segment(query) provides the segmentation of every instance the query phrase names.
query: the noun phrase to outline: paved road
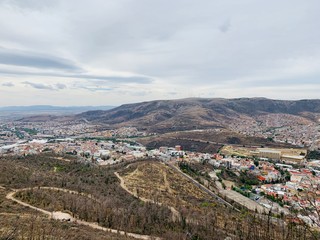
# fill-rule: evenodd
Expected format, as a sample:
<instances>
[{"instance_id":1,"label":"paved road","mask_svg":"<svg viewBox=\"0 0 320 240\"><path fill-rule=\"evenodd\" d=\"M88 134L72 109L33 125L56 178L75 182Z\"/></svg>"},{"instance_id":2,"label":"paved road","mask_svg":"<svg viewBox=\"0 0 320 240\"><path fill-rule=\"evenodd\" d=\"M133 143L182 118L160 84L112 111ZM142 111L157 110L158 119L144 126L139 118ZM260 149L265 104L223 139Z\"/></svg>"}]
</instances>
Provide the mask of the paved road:
<instances>
[{"instance_id":1,"label":"paved road","mask_svg":"<svg viewBox=\"0 0 320 240\"><path fill-rule=\"evenodd\" d=\"M256 209L258 213L264 213L268 212L268 209L266 208L254 201L249 198L246 197L235 191L231 190L225 190L223 189L218 192L223 196L225 196L229 199L231 199L233 200L242 206L252 211L256 211Z\"/></svg>"},{"instance_id":2,"label":"paved road","mask_svg":"<svg viewBox=\"0 0 320 240\"><path fill-rule=\"evenodd\" d=\"M85 225L95 229L122 235L144 240L162 240L162 238L145 235L138 234L121 231L116 229L112 229L99 226L98 223L90 222L83 221L78 219L72 219L72 221L78 224ZM43 213L51 218L53 216L53 212L50 212L40 208L36 207L24 202L17 199L14 196L17 192L30 190L33 188L25 188L21 189L17 189L8 193L6 196L6 198L15 202L19 204L30 208L40 212ZM39 187L39 189L48 189L57 191L61 191L71 193L80 194L91 198L94 199L91 195L77 192L77 191L70 190L66 189L50 187Z\"/></svg>"}]
</instances>

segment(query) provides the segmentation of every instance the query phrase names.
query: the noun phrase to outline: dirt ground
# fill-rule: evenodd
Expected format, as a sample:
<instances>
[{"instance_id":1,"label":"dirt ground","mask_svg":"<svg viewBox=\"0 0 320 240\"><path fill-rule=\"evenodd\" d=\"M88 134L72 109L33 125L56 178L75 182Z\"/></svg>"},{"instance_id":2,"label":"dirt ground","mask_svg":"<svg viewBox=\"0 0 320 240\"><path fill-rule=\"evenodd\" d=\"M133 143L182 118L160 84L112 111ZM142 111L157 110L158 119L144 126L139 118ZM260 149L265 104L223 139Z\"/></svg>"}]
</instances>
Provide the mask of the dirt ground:
<instances>
[{"instance_id":1,"label":"dirt ground","mask_svg":"<svg viewBox=\"0 0 320 240\"><path fill-rule=\"evenodd\" d=\"M185 178L174 171L170 168L163 164L154 162L146 162L130 166L127 171L121 174L124 181L124 183L128 190L138 197L141 197L173 207L182 207L199 208L202 202L207 201L210 197L195 186Z\"/></svg>"}]
</instances>

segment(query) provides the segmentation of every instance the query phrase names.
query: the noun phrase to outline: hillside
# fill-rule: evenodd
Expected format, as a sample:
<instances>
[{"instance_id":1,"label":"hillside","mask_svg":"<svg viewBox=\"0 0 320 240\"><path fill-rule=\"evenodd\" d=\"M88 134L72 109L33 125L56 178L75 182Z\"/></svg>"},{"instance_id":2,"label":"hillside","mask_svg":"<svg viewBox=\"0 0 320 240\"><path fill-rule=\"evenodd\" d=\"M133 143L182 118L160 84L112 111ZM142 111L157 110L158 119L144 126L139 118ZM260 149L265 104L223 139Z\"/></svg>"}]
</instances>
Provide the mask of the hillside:
<instances>
[{"instance_id":1,"label":"hillside","mask_svg":"<svg viewBox=\"0 0 320 240\"><path fill-rule=\"evenodd\" d=\"M91 122L109 124L116 127L125 126L135 126L142 129L158 132L167 132L181 130L186 130L212 128L220 127L223 128L241 118L254 118L266 114L288 114L302 117L312 121L316 121L320 112L320 100L300 100L296 101L274 100L263 98L213 99L188 98L190 99L172 100L161 100L131 104L126 104L110 110L89 111L76 115L77 119L84 118Z\"/></svg>"},{"instance_id":2,"label":"hillside","mask_svg":"<svg viewBox=\"0 0 320 240\"><path fill-rule=\"evenodd\" d=\"M233 239L264 240L277 239L281 240L294 239L318 239L316 235L312 236L310 230L298 225L287 225L284 219L278 218L270 218L257 213L244 210L240 212L223 204L187 178L173 167L149 160L133 163L128 165L122 164L112 167L103 167L81 162L69 156L61 159L58 155L42 154L37 156L15 157L1 157L0 171L4 174L0 174L0 239L112 239L116 240L129 239L129 233L138 234L140 239L184 240L188 239L217 240ZM57 222L50 218L52 212L62 212L67 213L78 221ZM116 230L116 234L102 230L107 228ZM129 193L120 182L119 175L124 181L124 185L129 189ZM172 208L176 208L174 217ZM126 233L120 235L121 231Z\"/></svg>"}]
</instances>

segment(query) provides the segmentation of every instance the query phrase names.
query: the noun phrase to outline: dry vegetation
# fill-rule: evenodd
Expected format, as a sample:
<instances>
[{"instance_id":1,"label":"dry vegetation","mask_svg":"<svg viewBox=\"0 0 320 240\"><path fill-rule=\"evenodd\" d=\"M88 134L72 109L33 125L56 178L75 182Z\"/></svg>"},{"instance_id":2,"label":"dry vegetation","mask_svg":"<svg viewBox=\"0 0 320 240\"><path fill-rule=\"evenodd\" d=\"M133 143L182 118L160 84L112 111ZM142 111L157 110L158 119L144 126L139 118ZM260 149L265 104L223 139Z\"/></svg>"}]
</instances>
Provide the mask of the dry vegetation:
<instances>
[{"instance_id":1,"label":"dry vegetation","mask_svg":"<svg viewBox=\"0 0 320 240\"><path fill-rule=\"evenodd\" d=\"M64 239L95 240L117 240L132 239L122 236L117 236L119 235L96 230L86 226L82 226L75 223L66 223L48 219L47 217L35 211L15 203L5 198L6 194L9 193L9 189L0 188L0 239L13 240L28 239L32 240L41 239L60 240Z\"/></svg>"},{"instance_id":2,"label":"dry vegetation","mask_svg":"<svg viewBox=\"0 0 320 240\"><path fill-rule=\"evenodd\" d=\"M164 164L149 161L149 162L131 164L121 172L121 177L123 178L126 188L134 194L143 199L148 199L166 205L174 207L180 214L182 221L189 223L201 224L203 228L203 234L198 234L199 239L223 239L222 236L230 236L234 239L316 239L319 236L312 232L305 226L300 226L285 222L284 220L271 217L271 213L265 217L252 212L244 211L239 213L216 202L208 195L200 190L185 178Z\"/></svg>"},{"instance_id":3,"label":"dry vegetation","mask_svg":"<svg viewBox=\"0 0 320 240\"><path fill-rule=\"evenodd\" d=\"M0 186L5 187L0 189L0 239L127 239L127 238L99 231L72 223L66 223L50 220L34 211L6 199L5 195L12 189L17 189L33 187L33 190L24 191L17 195L20 199L48 210L61 210L70 213L83 220L97 222L102 226L148 235L159 236L165 239L187 239L220 240L230 236L232 240L246 239L251 240L269 240L273 239L286 240L319 239L307 227L293 224L284 225L282 220L273 220L267 216L263 218L254 213L246 212L238 213L215 202L180 176L174 173L164 165L152 162L142 162L132 165L127 168L123 165L110 168L100 167L85 163L79 163L72 159L68 162L55 159L56 156L42 155L23 158L8 157L0 159ZM132 186L127 185L133 191L138 191L140 195L163 202L162 207L156 204L143 202L130 194L121 187L119 179L115 176L114 171L119 172L127 181L131 179ZM81 195L70 194L60 191L53 192L49 190L39 189L36 186L47 186L68 189L92 195L94 200ZM170 209L164 205L175 206L181 215L178 221L173 221Z\"/></svg>"},{"instance_id":4,"label":"dry vegetation","mask_svg":"<svg viewBox=\"0 0 320 240\"><path fill-rule=\"evenodd\" d=\"M227 144L231 144L239 146L254 146L277 147L290 148L294 146L284 143L275 143L267 139L263 138L247 136L239 133L236 133L226 129L206 129L208 130L194 131L182 131L159 134L155 136L141 138L137 138L136 141L143 144L149 148L158 148L162 146L170 146L181 145L186 150L191 151L213 153L217 152L222 146Z\"/></svg>"},{"instance_id":5,"label":"dry vegetation","mask_svg":"<svg viewBox=\"0 0 320 240\"><path fill-rule=\"evenodd\" d=\"M17 158L11 157L0 159L0 185L4 186L11 189L19 189L23 188L34 187L34 191L28 191L24 192L18 196L27 202L52 210L60 210L69 211L78 216L83 220L97 222L102 226L110 228L148 235L159 235L164 236L171 235L175 236L175 230L173 233L173 228L180 229L179 224L171 223L170 211L168 208L149 203L144 203L129 194L120 187L118 179L114 174L114 169L102 168L89 164L76 162L70 158L70 162L60 160L48 155L32 156L24 158ZM96 197L100 202L91 201L90 199L60 192L52 193L48 194L48 191L37 191L37 186L45 186L63 188L86 193ZM14 212L20 215L25 214L25 209L12 202L7 200L2 196L1 211L10 213L12 206L18 209Z\"/></svg>"},{"instance_id":6,"label":"dry vegetation","mask_svg":"<svg viewBox=\"0 0 320 240\"><path fill-rule=\"evenodd\" d=\"M269 114L280 113L306 117L313 121L320 111L320 100L314 100L288 101L273 100L262 98L216 99L194 98L189 99L169 100L163 100L144 102L133 104L126 104L108 111L93 111L85 112L75 116L76 119L86 119L91 122L100 124L104 123L115 127L132 126L152 132L156 132L161 133L177 131L214 128L221 127L228 128L230 123L235 122L239 122L239 118L245 118L254 120L253 118L262 114Z\"/></svg>"},{"instance_id":7,"label":"dry vegetation","mask_svg":"<svg viewBox=\"0 0 320 240\"><path fill-rule=\"evenodd\" d=\"M155 162L144 162L146 163L133 164L126 169L122 174L126 187L132 192L140 197L152 200L152 201L162 203L162 204L176 208L187 208L200 210L203 203L213 202L210 196L209 196L194 185L190 181L167 166L163 164Z\"/></svg>"}]
</instances>

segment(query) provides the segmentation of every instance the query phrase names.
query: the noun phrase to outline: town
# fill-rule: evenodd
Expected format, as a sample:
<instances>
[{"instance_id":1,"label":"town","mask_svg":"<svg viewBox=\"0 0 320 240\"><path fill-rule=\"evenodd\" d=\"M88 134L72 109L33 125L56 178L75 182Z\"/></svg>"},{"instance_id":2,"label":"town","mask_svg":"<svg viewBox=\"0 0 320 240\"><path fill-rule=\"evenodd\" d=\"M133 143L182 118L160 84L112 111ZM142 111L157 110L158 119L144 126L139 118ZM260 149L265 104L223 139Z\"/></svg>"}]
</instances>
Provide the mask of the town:
<instances>
[{"instance_id":1,"label":"town","mask_svg":"<svg viewBox=\"0 0 320 240\"><path fill-rule=\"evenodd\" d=\"M320 126L318 123L299 116L296 116L288 114L266 114L253 118L243 117L231 122L229 126L232 130L251 136L261 137L268 138L273 141L281 143L289 143L298 146L303 147L307 147L310 149L318 149L320 146Z\"/></svg>"}]
</instances>

